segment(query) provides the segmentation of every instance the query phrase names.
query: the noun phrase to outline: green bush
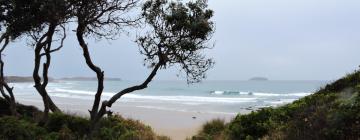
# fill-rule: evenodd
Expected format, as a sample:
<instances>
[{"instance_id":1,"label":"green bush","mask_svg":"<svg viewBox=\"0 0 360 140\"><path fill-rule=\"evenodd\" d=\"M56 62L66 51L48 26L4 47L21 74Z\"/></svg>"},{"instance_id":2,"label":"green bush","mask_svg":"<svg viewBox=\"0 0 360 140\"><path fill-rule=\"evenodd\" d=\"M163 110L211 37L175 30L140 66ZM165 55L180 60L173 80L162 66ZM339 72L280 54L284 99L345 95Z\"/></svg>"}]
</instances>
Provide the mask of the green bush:
<instances>
[{"instance_id":1,"label":"green bush","mask_svg":"<svg viewBox=\"0 0 360 140\"><path fill-rule=\"evenodd\" d=\"M191 139L194 140L217 140L224 139L223 134L223 133L227 126L226 125L224 121L225 120L217 119L213 119L215 120L210 121L203 125L202 129L198 135L192 137Z\"/></svg>"},{"instance_id":2,"label":"green bush","mask_svg":"<svg viewBox=\"0 0 360 140\"><path fill-rule=\"evenodd\" d=\"M203 127L203 133L205 133L211 135L218 135L225 129L225 125L224 120L216 119L214 120L213 120L209 122L206 123Z\"/></svg>"},{"instance_id":3,"label":"green bush","mask_svg":"<svg viewBox=\"0 0 360 140\"><path fill-rule=\"evenodd\" d=\"M13 117L4 117L0 118L0 139L5 140L25 140L34 139L32 140L40 139L46 134L46 130L40 127L39 127L34 123L29 122L22 120L18 120L17 118Z\"/></svg>"},{"instance_id":4,"label":"green bush","mask_svg":"<svg viewBox=\"0 0 360 140\"><path fill-rule=\"evenodd\" d=\"M226 127L220 133L222 139L237 140L268 139L290 139L294 140L313 139L360 139L360 133L360 72L356 70L356 72L327 85L314 94L303 98L289 104L276 108L264 108L258 111L243 115L238 115L229 123L225 125ZM208 122L197 135L192 137L193 140L214 140L217 136L211 135L204 133L217 127L210 126L209 126Z\"/></svg>"},{"instance_id":5,"label":"green bush","mask_svg":"<svg viewBox=\"0 0 360 140\"><path fill-rule=\"evenodd\" d=\"M229 129L228 133L230 139L248 139L252 138L256 139L261 137L265 135L269 130L269 128L271 128L270 118L272 109L270 108L268 109L263 109L259 111L250 113L251 114L245 115L238 115L229 125Z\"/></svg>"},{"instance_id":6,"label":"green bush","mask_svg":"<svg viewBox=\"0 0 360 140\"><path fill-rule=\"evenodd\" d=\"M84 118L61 113L50 113L47 121L44 126L38 126L37 122L41 119L42 112L31 106L18 105L18 111L22 116L18 118L7 116L10 115L7 109L5 100L0 98L0 105L6 105L0 114L0 137L1 140L39 140L37 139L46 140L68 140L89 139L89 129L90 121ZM113 140L117 139L128 140L170 140L170 138L165 136L157 136L148 125L147 126L136 120L126 119L118 115L114 115L114 116L102 118L96 128L91 136L91 139L98 140Z\"/></svg>"},{"instance_id":7,"label":"green bush","mask_svg":"<svg viewBox=\"0 0 360 140\"><path fill-rule=\"evenodd\" d=\"M77 135L83 135L89 132L88 127L89 129L89 123L90 123L87 119L79 117L69 115L61 113L51 113L49 116L48 122L45 125L45 129L46 127L48 131L53 132L58 132L63 129L66 128L70 129L69 130Z\"/></svg>"},{"instance_id":8,"label":"green bush","mask_svg":"<svg viewBox=\"0 0 360 140\"><path fill-rule=\"evenodd\" d=\"M353 88L358 86L359 85L360 77L360 71L356 71L353 73L349 74L346 76L332 83L327 85L323 88L318 91L317 93L324 94L331 92L333 93L338 92L336 93L343 92L343 90L350 87Z\"/></svg>"},{"instance_id":9,"label":"green bush","mask_svg":"<svg viewBox=\"0 0 360 140\"><path fill-rule=\"evenodd\" d=\"M111 140L115 139L126 140L158 140L156 139L163 140L167 140L170 138L163 136L157 136L152 130L149 126L147 126L136 120L129 119L125 119L119 115L115 115L110 117L104 118L100 121L99 126L99 131L96 135L97 138L103 140Z\"/></svg>"}]
</instances>

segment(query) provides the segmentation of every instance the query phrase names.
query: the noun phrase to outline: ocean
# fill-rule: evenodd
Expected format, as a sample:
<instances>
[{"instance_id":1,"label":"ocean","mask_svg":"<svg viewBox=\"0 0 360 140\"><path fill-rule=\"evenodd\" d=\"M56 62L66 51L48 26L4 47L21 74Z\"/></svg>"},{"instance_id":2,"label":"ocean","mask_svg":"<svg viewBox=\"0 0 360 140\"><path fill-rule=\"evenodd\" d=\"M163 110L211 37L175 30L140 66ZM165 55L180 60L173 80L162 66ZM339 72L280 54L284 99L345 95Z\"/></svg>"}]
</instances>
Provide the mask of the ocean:
<instances>
[{"instance_id":1,"label":"ocean","mask_svg":"<svg viewBox=\"0 0 360 140\"><path fill-rule=\"evenodd\" d=\"M117 102L133 105L142 108L191 112L204 112L213 113L234 114L246 110L255 110L263 107L278 106L292 102L302 97L312 94L327 83L326 81L206 81L201 83L189 85L182 81L153 81L146 89L125 95ZM88 101L92 103L94 99L94 95L97 87L97 81L58 81L49 84L47 89L51 97L56 98L68 98ZM31 99L41 101L40 97L33 87L33 83L11 83L14 88L14 92L17 99ZM108 99L117 92L124 88L138 84L137 82L125 81L106 81L102 100Z\"/></svg>"}]
</instances>

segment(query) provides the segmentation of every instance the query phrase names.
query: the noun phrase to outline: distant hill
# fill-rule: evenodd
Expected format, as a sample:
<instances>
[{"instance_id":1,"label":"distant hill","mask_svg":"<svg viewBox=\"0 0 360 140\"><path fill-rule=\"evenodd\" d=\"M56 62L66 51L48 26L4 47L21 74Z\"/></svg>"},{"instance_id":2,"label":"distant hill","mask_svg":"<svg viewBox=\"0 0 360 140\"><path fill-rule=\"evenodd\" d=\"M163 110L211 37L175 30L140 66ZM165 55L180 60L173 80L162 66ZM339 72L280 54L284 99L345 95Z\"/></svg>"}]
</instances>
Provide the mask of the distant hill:
<instances>
[{"instance_id":1,"label":"distant hill","mask_svg":"<svg viewBox=\"0 0 360 140\"><path fill-rule=\"evenodd\" d=\"M33 82L33 77L29 76L6 76L5 79L6 82L13 83L29 82ZM49 77L49 82L56 82L58 80L76 81L95 81L98 79L95 77L68 77L64 78L56 79ZM106 81L120 81L123 79L119 78L105 78Z\"/></svg>"},{"instance_id":2,"label":"distant hill","mask_svg":"<svg viewBox=\"0 0 360 140\"><path fill-rule=\"evenodd\" d=\"M28 82L33 82L33 77L29 76L6 76L5 79L6 82L13 83ZM54 81L54 78L51 78L50 76L49 81L50 82Z\"/></svg>"},{"instance_id":3,"label":"distant hill","mask_svg":"<svg viewBox=\"0 0 360 140\"><path fill-rule=\"evenodd\" d=\"M267 81L270 79L263 77L254 77L250 79L248 80L250 81Z\"/></svg>"},{"instance_id":4,"label":"distant hill","mask_svg":"<svg viewBox=\"0 0 360 140\"><path fill-rule=\"evenodd\" d=\"M57 79L60 80L75 81L95 81L98 79L95 77L68 77L64 78ZM106 81L120 81L123 79L119 78L105 78Z\"/></svg>"}]
</instances>

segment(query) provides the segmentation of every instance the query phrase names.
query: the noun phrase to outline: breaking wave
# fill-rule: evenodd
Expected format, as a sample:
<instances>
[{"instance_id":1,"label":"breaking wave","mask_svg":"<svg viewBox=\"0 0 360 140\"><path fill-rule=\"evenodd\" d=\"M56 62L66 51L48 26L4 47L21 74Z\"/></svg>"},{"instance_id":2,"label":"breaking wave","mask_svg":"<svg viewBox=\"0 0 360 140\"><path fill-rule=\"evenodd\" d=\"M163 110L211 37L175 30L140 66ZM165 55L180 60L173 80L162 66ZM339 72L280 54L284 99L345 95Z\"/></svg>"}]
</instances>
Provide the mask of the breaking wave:
<instances>
[{"instance_id":1,"label":"breaking wave","mask_svg":"<svg viewBox=\"0 0 360 140\"><path fill-rule=\"evenodd\" d=\"M128 99L149 100L167 101L184 102L193 102L214 103L237 103L252 102L256 102L256 98L240 98L220 97L212 97L192 96L151 96L145 95L131 94L127 94L123 96L123 99ZM52 96L72 98L87 98L84 96L91 96L91 97L95 95L95 92L91 91L77 90L72 90L57 88L53 89L55 90L50 90L49 92ZM109 98L110 97L116 93L104 92L103 95Z\"/></svg>"},{"instance_id":2,"label":"breaking wave","mask_svg":"<svg viewBox=\"0 0 360 140\"><path fill-rule=\"evenodd\" d=\"M287 93L283 94L273 93L269 93L253 92L249 92L233 91L210 91L210 94L215 95L241 95L258 96L294 96L301 97L310 95L313 93L306 93L302 92L296 93Z\"/></svg>"}]
</instances>

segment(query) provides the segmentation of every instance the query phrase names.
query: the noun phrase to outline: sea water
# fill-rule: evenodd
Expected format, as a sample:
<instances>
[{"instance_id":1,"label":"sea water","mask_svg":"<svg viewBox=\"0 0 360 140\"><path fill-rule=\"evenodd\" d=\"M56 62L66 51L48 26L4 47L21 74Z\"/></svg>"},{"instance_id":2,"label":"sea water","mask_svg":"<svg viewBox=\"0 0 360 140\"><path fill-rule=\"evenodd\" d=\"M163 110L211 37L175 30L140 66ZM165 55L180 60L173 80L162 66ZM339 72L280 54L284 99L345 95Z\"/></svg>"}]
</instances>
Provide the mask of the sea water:
<instances>
[{"instance_id":1,"label":"sea water","mask_svg":"<svg viewBox=\"0 0 360 140\"><path fill-rule=\"evenodd\" d=\"M207 81L200 83L189 85L182 81L154 81L145 89L124 95L118 102L121 103L127 103L136 107L153 109L179 111L192 112L201 112L218 113L235 114L244 110L255 110L259 108L266 107L283 105L294 101L298 99L311 94L327 83L326 81ZM91 102L94 100L94 95L96 91L97 81L57 81L49 84L47 88L49 95L54 98L65 98L83 100ZM125 88L139 84L141 82L123 81L106 81L104 91L102 95L103 100L109 99L113 95ZM36 96L39 96L35 90L32 83L12 83L17 98L22 99L31 99Z\"/></svg>"}]
</instances>

